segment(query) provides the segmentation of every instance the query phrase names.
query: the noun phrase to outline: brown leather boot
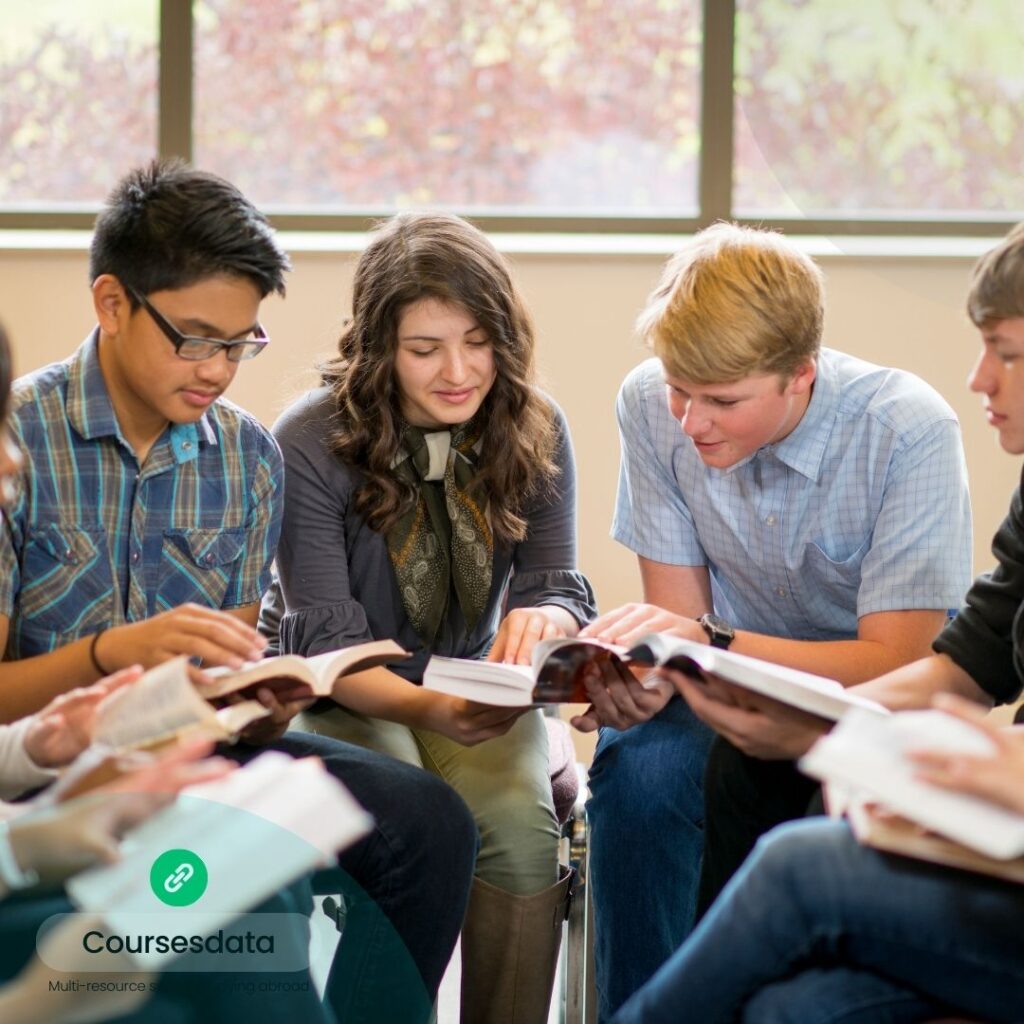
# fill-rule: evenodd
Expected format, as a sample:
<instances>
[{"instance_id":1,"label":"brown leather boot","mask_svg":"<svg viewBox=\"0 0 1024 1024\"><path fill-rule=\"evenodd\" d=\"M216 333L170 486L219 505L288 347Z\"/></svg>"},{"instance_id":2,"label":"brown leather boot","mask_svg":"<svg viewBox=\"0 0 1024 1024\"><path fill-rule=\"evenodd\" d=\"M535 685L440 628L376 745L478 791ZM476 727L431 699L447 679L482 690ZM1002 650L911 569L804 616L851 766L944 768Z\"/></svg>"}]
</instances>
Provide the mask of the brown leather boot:
<instances>
[{"instance_id":1,"label":"brown leather boot","mask_svg":"<svg viewBox=\"0 0 1024 1024\"><path fill-rule=\"evenodd\" d=\"M532 896L518 896L475 878L473 884L462 935L461 1024L546 1024L562 932L572 894L573 871L561 866L559 882Z\"/></svg>"}]
</instances>

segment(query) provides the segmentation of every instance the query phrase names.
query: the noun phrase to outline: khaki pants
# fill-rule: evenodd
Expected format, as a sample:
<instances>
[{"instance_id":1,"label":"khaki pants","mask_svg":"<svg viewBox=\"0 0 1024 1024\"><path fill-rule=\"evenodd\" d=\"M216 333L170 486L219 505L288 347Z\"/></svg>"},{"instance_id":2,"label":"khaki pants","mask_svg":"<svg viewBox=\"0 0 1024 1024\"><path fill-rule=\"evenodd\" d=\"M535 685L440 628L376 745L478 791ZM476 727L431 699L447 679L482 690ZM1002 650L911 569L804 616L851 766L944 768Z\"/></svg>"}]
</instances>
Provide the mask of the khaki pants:
<instances>
[{"instance_id":1,"label":"khaki pants","mask_svg":"<svg viewBox=\"0 0 1024 1024\"><path fill-rule=\"evenodd\" d=\"M302 714L295 719L294 728L328 736L368 748L421 767L447 781L463 798L476 820L481 842L476 871L478 879L516 895L529 896L551 887L558 878L557 858L559 834L553 806L549 770L547 733L540 710L533 710L520 717L507 733L469 748L437 733L367 717L340 707L316 715Z\"/></svg>"}]
</instances>

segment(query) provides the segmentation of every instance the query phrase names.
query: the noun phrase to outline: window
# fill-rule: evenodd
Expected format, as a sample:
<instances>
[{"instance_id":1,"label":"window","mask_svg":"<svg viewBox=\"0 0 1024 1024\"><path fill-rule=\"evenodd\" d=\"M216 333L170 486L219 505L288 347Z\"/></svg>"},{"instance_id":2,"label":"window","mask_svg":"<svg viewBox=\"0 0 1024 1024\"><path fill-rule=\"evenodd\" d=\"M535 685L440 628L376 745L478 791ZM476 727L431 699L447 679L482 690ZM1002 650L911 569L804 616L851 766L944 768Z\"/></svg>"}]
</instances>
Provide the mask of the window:
<instances>
[{"instance_id":1,"label":"window","mask_svg":"<svg viewBox=\"0 0 1024 1024\"><path fill-rule=\"evenodd\" d=\"M5 4L0 15L0 139L0 227L88 226L105 192L125 169L158 153L180 154L235 181L284 228L362 230L371 218L411 204L439 206L466 213L488 229L687 232L722 217L813 233L944 233L996 235L1024 216L1024 23L1013 0L639 0L91 0L36 0L31 4Z\"/></svg>"},{"instance_id":2,"label":"window","mask_svg":"<svg viewBox=\"0 0 1024 1024\"><path fill-rule=\"evenodd\" d=\"M98 203L125 170L156 155L158 0L93 0L88 5L72 0L34 0L30 3L4 3L0 17L0 135L3 157L0 161L0 205L55 206Z\"/></svg>"},{"instance_id":3,"label":"window","mask_svg":"<svg viewBox=\"0 0 1024 1024\"><path fill-rule=\"evenodd\" d=\"M1017 0L862 0L857 4L812 0L796 3L777 0L739 0L737 13L736 144L735 212L747 217L912 216L1018 219L1024 214L1024 194L1020 170L1024 165L1024 23Z\"/></svg>"},{"instance_id":4,"label":"window","mask_svg":"<svg viewBox=\"0 0 1024 1024\"><path fill-rule=\"evenodd\" d=\"M278 207L378 210L413 204L435 204L472 212L500 209L530 213L628 213L693 216L697 209L700 8L696 0L632 0L628 3L557 0L204 0L195 4L195 159L237 183L256 201Z\"/></svg>"}]
</instances>

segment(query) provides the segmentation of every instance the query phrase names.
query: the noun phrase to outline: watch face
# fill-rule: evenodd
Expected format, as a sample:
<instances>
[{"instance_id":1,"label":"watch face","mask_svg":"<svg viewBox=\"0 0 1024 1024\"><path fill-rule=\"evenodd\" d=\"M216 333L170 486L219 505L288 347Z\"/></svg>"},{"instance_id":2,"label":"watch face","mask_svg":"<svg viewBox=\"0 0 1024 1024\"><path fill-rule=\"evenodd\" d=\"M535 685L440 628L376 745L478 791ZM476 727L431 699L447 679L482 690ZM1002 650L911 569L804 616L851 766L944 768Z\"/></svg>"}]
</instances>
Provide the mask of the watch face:
<instances>
[{"instance_id":1,"label":"watch face","mask_svg":"<svg viewBox=\"0 0 1024 1024\"><path fill-rule=\"evenodd\" d=\"M735 636L735 630L727 621L712 613L706 613L699 621L708 634L712 646L727 648Z\"/></svg>"}]
</instances>

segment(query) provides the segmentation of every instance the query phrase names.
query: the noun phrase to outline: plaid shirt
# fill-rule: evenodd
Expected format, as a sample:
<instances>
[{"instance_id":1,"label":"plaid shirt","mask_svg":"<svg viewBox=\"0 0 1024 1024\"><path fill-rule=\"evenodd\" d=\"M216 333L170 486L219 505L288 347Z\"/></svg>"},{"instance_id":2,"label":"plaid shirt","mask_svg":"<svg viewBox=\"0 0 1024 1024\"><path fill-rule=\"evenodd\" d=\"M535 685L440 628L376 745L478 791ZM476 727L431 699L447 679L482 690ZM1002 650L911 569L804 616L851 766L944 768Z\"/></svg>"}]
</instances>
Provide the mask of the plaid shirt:
<instances>
[{"instance_id":1,"label":"plaid shirt","mask_svg":"<svg viewBox=\"0 0 1024 1024\"><path fill-rule=\"evenodd\" d=\"M141 468L119 428L98 360L96 330L68 360L45 367L14 382L9 429L27 458L14 501L5 513L0 538L0 613L11 618L6 657L19 658L45 653L106 627L137 621L190 601L212 608L235 608L258 602L270 582L270 566L278 540L283 498L283 463L275 440L252 416L221 398L195 424L172 424L157 440Z\"/></svg>"},{"instance_id":2,"label":"plaid shirt","mask_svg":"<svg viewBox=\"0 0 1024 1024\"><path fill-rule=\"evenodd\" d=\"M972 535L965 462L956 415L933 389L910 373L878 367L830 349L821 350L810 404L793 433L725 470L706 467L668 408L661 363L651 359L635 369L624 382L617 404L623 454L612 536L641 556L661 563L709 567L715 610L739 628L793 639L830 640L856 637L859 616L885 611L956 608L970 583Z\"/></svg>"}]
</instances>

